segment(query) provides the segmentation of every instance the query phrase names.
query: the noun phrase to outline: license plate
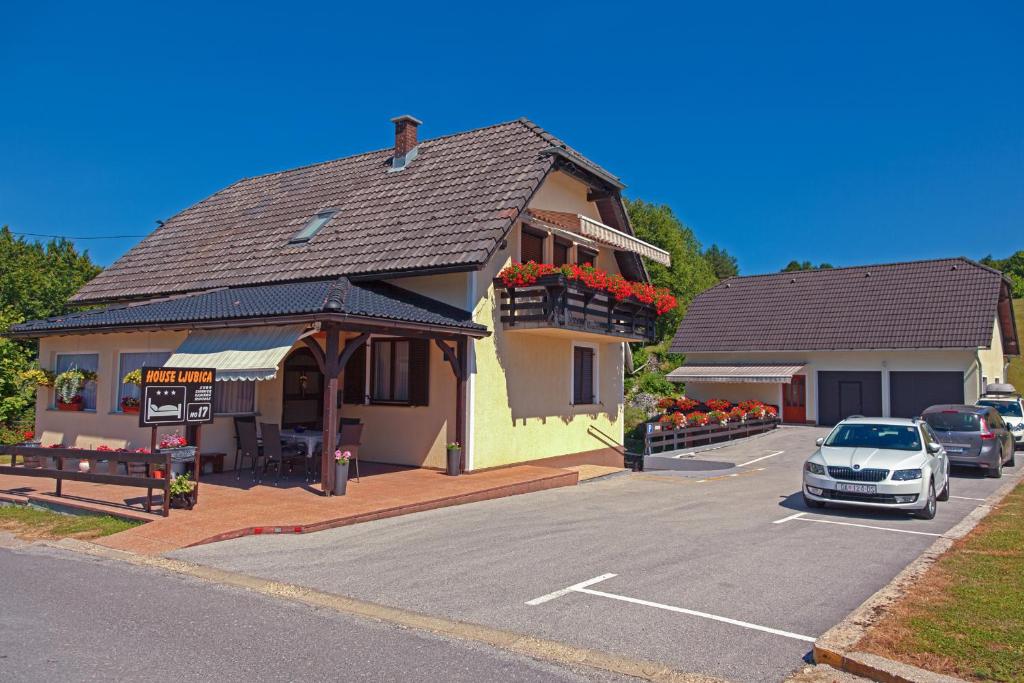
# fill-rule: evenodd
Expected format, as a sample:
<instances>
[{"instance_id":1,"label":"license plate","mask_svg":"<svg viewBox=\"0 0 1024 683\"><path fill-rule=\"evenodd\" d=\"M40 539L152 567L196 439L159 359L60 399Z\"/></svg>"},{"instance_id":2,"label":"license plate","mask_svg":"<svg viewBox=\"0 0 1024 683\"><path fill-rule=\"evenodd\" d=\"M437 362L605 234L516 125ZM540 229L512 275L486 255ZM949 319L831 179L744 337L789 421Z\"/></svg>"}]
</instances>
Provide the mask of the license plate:
<instances>
[{"instance_id":1,"label":"license plate","mask_svg":"<svg viewBox=\"0 0 1024 683\"><path fill-rule=\"evenodd\" d=\"M945 450L949 453L957 453L957 454L965 452L965 449L961 448L956 448L947 446Z\"/></svg>"},{"instance_id":2,"label":"license plate","mask_svg":"<svg viewBox=\"0 0 1024 683\"><path fill-rule=\"evenodd\" d=\"M871 494L875 494L877 489L876 485L862 484L857 484L837 483L837 490L850 493Z\"/></svg>"}]
</instances>

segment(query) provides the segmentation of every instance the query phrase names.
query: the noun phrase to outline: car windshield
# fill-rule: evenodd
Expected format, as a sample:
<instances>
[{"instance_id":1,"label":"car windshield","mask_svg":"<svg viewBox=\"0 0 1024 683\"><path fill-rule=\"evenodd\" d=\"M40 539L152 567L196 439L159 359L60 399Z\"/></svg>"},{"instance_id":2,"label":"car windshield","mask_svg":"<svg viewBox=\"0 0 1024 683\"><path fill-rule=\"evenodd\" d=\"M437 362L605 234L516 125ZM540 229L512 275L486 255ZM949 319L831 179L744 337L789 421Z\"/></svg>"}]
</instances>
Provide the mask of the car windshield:
<instances>
[{"instance_id":1,"label":"car windshield","mask_svg":"<svg viewBox=\"0 0 1024 683\"><path fill-rule=\"evenodd\" d=\"M934 430L942 432L976 432L980 431L980 419L977 414L971 413L952 411L943 411L939 412L924 414L923 418Z\"/></svg>"},{"instance_id":2,"label":"car windshield","mask_svg":"<svg viewBox=\"0 0 1024 683\"><path fill-rule=\"evenodd\" d=\"M826 446L837 447L855 447L915 451L921 449L921 440L918 428L914 426L869 424L848 424L838 426L829 436L825 443Z\"/></svg>"},{"instance_id":3,"label":"car windshield","mask_svg":"<svg viewBox=\"0 0 1024 683\"><path fill-rule=\"evenodd\" d=\"M990 401L980 400L977 405L987 406L995 408L1002 416L1015 417L1022 417L1024 414L1018 401Z\"/></svg>"}]
</instances>

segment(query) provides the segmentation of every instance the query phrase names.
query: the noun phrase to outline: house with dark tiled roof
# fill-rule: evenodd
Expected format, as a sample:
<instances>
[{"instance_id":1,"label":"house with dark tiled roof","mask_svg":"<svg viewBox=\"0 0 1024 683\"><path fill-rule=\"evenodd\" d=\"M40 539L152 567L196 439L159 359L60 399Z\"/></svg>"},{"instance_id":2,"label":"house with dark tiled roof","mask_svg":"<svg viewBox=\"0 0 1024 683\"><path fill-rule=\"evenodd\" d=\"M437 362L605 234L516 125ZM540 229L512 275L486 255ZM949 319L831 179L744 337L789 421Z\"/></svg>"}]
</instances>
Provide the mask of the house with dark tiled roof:
<instances>
[{"instance_id":1,"label":"house with dark tiled roof","mask_svg":"<svg viewBox=\"0 0 1024 683\"><path fill-rule=\"evenodd\" d=\"M45 445L147 447L151 434L139 426L138 387L121 380L138 367L207 367L217 369L214 423L203 428L204 450L236 454L235 418L251 418L322 435L325 443L334 442L341 419L364 424L360 459L401 465L445 467L447 443L462 443L462 469L469 471L525 462L622 464L622 376L625 342L653 339L655 306L634 297L618 298L559 272L510 287L498 275L511 263L589 264L630 280L647 282L644 258L666 263L669 254L634 237L621 198L618 178L526 119L421 141L418 119L396 117L393 147L240 180L175 215L74 295L77 313L15 325L12 335L39 339L41 365L56 373L75 367L96 373L72 405L61 402L51 389L39 390L37 432Z\"/></svg>"},{"instance_id":2,"label":"house with dark tiled roof","mask_svg":"<svg viewBox=\"0 0 1024 683\"><path fill-rule=\"evenodd\" d=\"M685 354L686 362L668 377L685 385L687 395L697 399L722 398L735 401L752 398L780 407L784 422L832 425L849 415L913 417L932 404L974 403L988 384L1003 381L1008 356L1020 354L1009 280L999 272L964 257L729 278L694 298L670 347L673 352Z\"/></svg>"}]
</instances>

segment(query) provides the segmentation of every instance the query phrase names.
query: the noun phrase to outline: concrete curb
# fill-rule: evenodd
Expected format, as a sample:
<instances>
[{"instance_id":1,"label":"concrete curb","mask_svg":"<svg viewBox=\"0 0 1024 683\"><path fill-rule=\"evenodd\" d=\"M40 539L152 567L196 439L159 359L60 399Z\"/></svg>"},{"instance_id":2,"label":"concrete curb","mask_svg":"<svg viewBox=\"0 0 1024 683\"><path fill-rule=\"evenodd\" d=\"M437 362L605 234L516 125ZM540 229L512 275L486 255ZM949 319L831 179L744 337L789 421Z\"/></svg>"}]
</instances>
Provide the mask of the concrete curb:
<instances>
[{"instance_id":1,"label":"concrete curb","mask_svg":"<svg viewBox=\"0 0 1024 683\"><path fill-rule=\"evenodd\" d=\"M41 541L34 544L173 573L224 586L252 591L274 598L405 628L416 629L444 637L480 643L505 651L572 668L585 667L658 683L726 683L720 679L679 671L666 664L630 658L492 627L454 620L369 602L309 588L168 558L141 555L74 539L63 539L58 541Z\"/></svg>"},{"instance_id":2,"label":"concrete curb","mask_svg":"<svg viewBox=\"0 0 1024 683\"><path fill-rule=\"evenodd\" d=\"M856 646L870 628L886 616L888 609L900 600L909 586L922 575L957 541L974 529L1024 478L1023 466L956 525L937 540L888 584L869 598L843 620L816 640L813 647L814 661L819 664L825 664L850 673L886 683L943 683L962 682L962 679L943 675L869 653L857 651Z\"/></svg>"}]
</instances>

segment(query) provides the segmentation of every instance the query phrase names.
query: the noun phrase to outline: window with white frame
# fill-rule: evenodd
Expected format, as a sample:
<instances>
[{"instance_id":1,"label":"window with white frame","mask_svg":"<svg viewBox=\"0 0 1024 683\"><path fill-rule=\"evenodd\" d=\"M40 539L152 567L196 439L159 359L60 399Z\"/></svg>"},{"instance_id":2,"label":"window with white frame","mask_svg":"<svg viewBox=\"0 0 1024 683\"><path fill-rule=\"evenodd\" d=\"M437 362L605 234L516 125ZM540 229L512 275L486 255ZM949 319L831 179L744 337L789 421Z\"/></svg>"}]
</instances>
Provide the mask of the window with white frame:
<instances>
[{"instance_id":1,"label":"window with white frame","mask_svg":"<svg viewBox=\"0 0 1024 683\"><path fill-rule=\"evenodd\" d=\"M122 381L126 375L143 367L162 367L170 357L170 352L158 351L154 352L129 352L121 353L119 359L119 372L117 378L117 399L114 410L122 413L126 403L137 406L140 395L140 387L135 384L126 384Z\"/></svg>"},{"instance_id":2,"label":"window with white frame","mask_svg":"<svg viewBox=\"0 0 1024 683\"><path fill-rule=\"evenodd\" d=\"M215 415L233 415L252 414L256 412L255 403L255 381L233 380L235 381L218 381L215 386L214 409Z\"/></svg>"},{"instance_id":3,"label":"window with white frame","mask_svg":"<svg viewBox=\"0 0 1024 683\"><path fill-rule=\"evenodd\" d=\"M98 372L98 354L78 353L74 354L56 354L55 374L60 374L73 368L94 373ZM85 383L80 393L82 398L83 410L96 410L96 382L91 380ZM56 405L56 393L53 400Z\"/></svg>"},{"instance_id":4,"label":"window with white frame","mask_svg":"<svg viewBox=\"0 0 1024 683\"><path fill-rule=\"evenodd\" d=\"M598 404L597 375L597 350L594 346L574 344L572 348L573 352L572 365L572 404L577 405Z\"/></svg>"}]
</instances>

